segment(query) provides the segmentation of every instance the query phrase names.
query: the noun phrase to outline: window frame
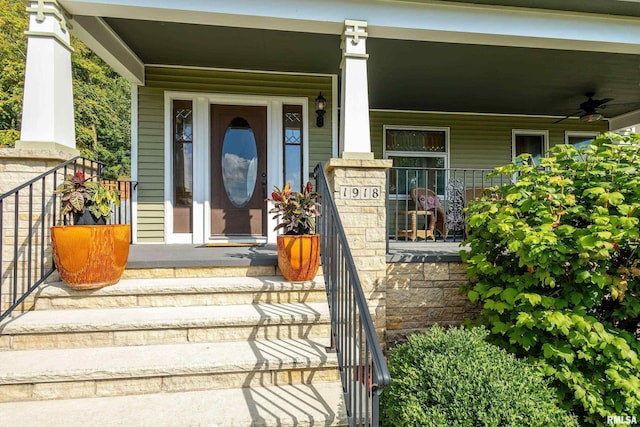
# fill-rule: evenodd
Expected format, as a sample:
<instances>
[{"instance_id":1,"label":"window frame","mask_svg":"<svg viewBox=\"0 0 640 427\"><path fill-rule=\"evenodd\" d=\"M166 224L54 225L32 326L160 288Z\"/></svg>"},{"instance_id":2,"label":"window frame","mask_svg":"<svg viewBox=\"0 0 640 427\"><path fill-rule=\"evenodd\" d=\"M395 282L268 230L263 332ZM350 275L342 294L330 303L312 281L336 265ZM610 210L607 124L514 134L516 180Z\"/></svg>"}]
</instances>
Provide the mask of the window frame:
<instances>
[{"instance_id":1,"label":"window frame","mask_svg":"<svg viewBox=\"0 0 640 427\"><path fill-rule=\"evenodd\" d=\"M392 125L383 125L383 158L388 159L392 157L440 158L444 158L445 182L448 177L448 173L450 158L450 127L420 126ZM414 151L387 150L386 146L387 134L387 130L414 131L427 131L444 132L445 136L445 152ZM389 194L388 197L392 200L408 200L410 195Z\"/></svg>"},{"instance_id":2,"label":"window frame","mask_svg":"<svg viewBox=\"0 0 640 427\"><path fill-rule=\"evenodd\" d=\"M304 165L305 163L305 147L306 143L305 138L304 113L304 109L302 104L294 103L282 103L282 176L282 180L286 185L287 181L286 177L287 173L287 145L289 145L286 141L286 116L285 109L288 107L300 107L300 125L299 129L300 133L300 142L297 144L289 144L292 145L298 145L300 150L299 160L300 188L293 188L294 191L302 191L302 190L308 179L305 175Z\"/></svg>"},{"instance_id":3,"label":"window frame","mask_svg":"<svg viewBox=\"0 0 640 427\"><path fill-rule=\"evenodd\" d=\"M445 157L445 165L444 169L449 169L450 139L450 127L415 126L383 125L383 158L387 159L391 156L418 157ZM445 133L445 152L412 151L390 150L386 149L387 130L416 131L436 131Z\"/></svg>"},{"instance_id":4,"label":"window frame","mask_svg":"<svg viewBox=\"0 0 640 427\"><path fill-rule=\"evenodd\" d=\"M569 143L569 138L572 137L582 137L589 138L592 140L596 138L600 135L600 133L595 131L565 131L564 140L564 144L569 145L574 145Z\"/></svg>"},{"instance_id":5,"label":"window frame","mask_svg":"<svg viewBox=\"0 0 640 427\"><path fill-rule=\"evenodd\" d=\"M511 153L512 161L514 161L517 156L516 153L516 136L543 136L543 146L541 155L544 156L548 152L549 148L549 130L533 129L512 129L511 148Z\"/></svg>"}]
</instances>

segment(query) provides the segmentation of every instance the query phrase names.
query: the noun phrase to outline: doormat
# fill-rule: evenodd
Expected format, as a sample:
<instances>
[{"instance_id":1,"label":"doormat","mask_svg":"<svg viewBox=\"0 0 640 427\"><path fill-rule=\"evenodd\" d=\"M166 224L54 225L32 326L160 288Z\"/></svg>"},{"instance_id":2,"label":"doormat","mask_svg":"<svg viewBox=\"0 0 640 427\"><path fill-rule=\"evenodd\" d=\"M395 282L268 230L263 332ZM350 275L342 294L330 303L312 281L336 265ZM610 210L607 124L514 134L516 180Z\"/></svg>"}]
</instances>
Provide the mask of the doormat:
<instances>
[{"instance_id":1,"label":"doormat","mask_svg":"<svg viewBox=\"0 0 640 427\"><path fill-rule=\"evenodd\" d=\"M254 242L250 243L225 242L219 242L221 243L215 242L217 243L208 243L203 246L208 247L254 247L263 245L262 243L258 243Z\"/></svg>"}]
</instances>

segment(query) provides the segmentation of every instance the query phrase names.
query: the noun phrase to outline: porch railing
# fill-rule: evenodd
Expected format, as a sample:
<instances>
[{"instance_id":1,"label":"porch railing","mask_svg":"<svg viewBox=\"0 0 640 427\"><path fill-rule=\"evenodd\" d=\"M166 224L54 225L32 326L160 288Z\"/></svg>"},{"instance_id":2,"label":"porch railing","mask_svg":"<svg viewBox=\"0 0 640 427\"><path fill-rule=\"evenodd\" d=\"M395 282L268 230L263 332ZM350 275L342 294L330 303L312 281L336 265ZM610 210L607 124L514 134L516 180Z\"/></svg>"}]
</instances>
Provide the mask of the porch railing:
<instances>
[{"instance_id":1,"label":"porch railing","mask_svg":"<svg viewBox=\"0 0 640 427\"><path fill-rule=\"evenodd\" d=\"M482 196L485 189L506 184L512 177L504 175L488 177L493 170L485 169L414 168L406 167L393 167L388 171L387 184L387 225L389 241L460 242L464 240L466 233L464 209L468 203Z\"/></svg>"},{"instance_id":2,"label":"porch railing","mask_svg":"<svg viewBox=\"0 0 640 427\"><path fill-rule=\"evenodd\" d=\"M0 320L6 317L23 304L29 295L51 275L55 269L50 242L50 226L63 223L59 213L59 198L52 193L64 179L66 175L81 171L87 176L95 176L97 179L117 185L121 193L121 205L113 211L110 223L131 223L132 216L131 193L135 187L131 181L102 180L103 164L80 157L75 157L38 176L14 189L0 195L0 266L2 273L0 277Z\"/></svg>"},{"instance_id":3,"label":"porch railing","mask_svg":"<svg viewBox=\"0 0 640 427\"><path fill-rule=\"evenodd\" d=\"M322 199L322 215L318 218L317 226L321 239L321 255L331 317L331 332L332 346L337 354L345 403L350 426L379 426L379 397L384 387L390 383L390 376L373 323L358 274L336 206L326 178L323 165L319 164L315 169L316 188Z\"/></svg>"}]
</instances>

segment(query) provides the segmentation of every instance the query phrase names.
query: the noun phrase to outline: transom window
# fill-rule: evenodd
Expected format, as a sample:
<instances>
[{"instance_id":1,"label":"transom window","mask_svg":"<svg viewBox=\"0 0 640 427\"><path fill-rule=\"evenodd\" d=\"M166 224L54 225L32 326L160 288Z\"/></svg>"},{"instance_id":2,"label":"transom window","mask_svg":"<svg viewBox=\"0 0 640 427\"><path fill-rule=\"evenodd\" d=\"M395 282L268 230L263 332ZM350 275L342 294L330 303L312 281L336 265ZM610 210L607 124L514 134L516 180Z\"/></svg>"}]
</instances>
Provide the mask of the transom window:
<instances>
[{"instance_id":1,"label":"transom window","mask_svg":"<svg viewBox=\"0 0 640 427\"><path fill-rule=\"evenodd\" d=\"M393 168L390 174L390 191L391 195L405 196L412 188L425 187L433 190L440 194L444 194L445 176L444 169L448 167L449 128L445 128L401 127L385 127L384 157L393 160Z\"/></svg>"}]
</instances>

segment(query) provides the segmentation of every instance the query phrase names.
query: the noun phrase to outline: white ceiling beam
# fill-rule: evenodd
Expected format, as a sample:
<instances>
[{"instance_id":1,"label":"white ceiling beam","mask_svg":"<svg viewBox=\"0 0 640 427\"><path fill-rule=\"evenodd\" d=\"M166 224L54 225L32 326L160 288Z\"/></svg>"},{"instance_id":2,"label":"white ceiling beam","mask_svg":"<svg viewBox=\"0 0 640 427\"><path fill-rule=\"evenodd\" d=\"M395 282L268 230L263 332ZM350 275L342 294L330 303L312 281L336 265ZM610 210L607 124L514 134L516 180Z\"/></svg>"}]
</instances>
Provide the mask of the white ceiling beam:
<instances>
[{"instance_id":1,"label":"white ceiling beam","mask_svg":"<svg viewBox=\"0 0 640 427\"><path fill-rule=\"evenodd\" d=\"M631 127L640 125L640 110L636 110L619 116L608 119L609 123L609 131L616 131L624 129Z\"/></svg>"},{"instance_id":2,"label":"white ceiling beam","mask_svg":"<svg viewBox=\"0 0 640 427\"><path fill-rule=\"evenodd\" d=\"M640 54L640 18L521 8L449 3L430 0L415 2L372 0L326 0L322 2L301 2L297 0L237 0L231 1L183 0L59 0L66 10L75 15L84 15L214 25L333 34L340 34L345 18L368 21L370 37L508 46L590 51L614 53Z\"/></svg>"},{"instance_id":3,"label":"white ceiling beam","mask_svg":"<svg viewBox=\"0 0 640 427\"><path fill-rule=\"evenodd\" d=\"M101 18L92 16L75 16L71 22L73 33L94 52L112 67L117 72L127 80L132 83L139 84L144 84L144 64L137 56L117 35Z\"/></svg>"}]
</instances>

